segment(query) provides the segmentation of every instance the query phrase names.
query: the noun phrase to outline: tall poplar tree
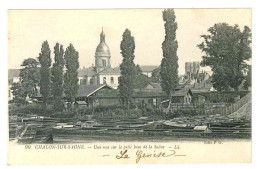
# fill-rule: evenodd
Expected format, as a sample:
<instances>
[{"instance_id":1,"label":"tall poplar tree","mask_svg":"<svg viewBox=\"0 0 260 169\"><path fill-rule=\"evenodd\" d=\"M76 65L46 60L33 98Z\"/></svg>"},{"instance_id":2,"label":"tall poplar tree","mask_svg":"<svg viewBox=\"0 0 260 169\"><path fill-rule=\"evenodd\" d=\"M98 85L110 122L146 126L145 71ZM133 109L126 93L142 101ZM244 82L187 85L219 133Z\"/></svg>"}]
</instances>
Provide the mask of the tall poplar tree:
<instances>
[{"instance_id":1,"label":"tall poplar tree","mask_svg":"<svg viewBox=\"0 0 260 169\"><path fill-rule=\"evenodd\" d=\"M130 103L132 98L134 83L134 79L136 75L136 68L134 63L134 59L135 55L134 56L135 45L134 38L131 34L130 30L126 29L123 34L123 38L121 42L120 49L121 47L121 53L123 57L123 60L120 66L121 74L120 78L119 79L119 87L118 85L120 95L124 104L129 108Z\"/></svg>"},{"instance_id":2,"label":"tall poplar tree","mask_svg":"<svg viewBox=\"0 0 260 169\"><path fill-rule=\"evenodd\" d=\"M161 62L160 77L161 75L161 86L164 91L168 94L169 102L168 110L169 110L171 102L171 97L175 90L178 84L178 58L177 53L178 43L176 39L176 31L178 27L177 26L176 20L175 13L173 9L167 9L163 11L163 19L165 23L164 25L165 27L165 39L162 44L163 56L163 58Z\"/></svg>"},{"instance_id":3,"label":"tall poplar tree","mask_svg":"<svg viewBox=\"0 0 260 169\"><path fill-rule=\"evenodd\" d=\"M66 49L64 57L65 62L66 72L64 76L64 91L68 101L72 103L77 95L78 89L78 74L79 64L78 57L79 59L78 52L77 52L72 44L70 44Z\"/></svg>"},{"instance_id":4,"label":"tall poplar tree","mask_svg":"<svg viewBox=\"0 0 260 169\"><path fill-rule=\"evenodd\" d=\"M57 42L54 48L54 57L55 63L53 64L52 71L52 94L54 102L54 109L58 111L62 111L63 109L62 94L63 96L63 77L64 59L64 53L63 46L58 43Z\"/></svg>"},{"instance_id":5,"label":"tall poplar tree","mask_svg":"<svg viewBox=\"0 0 260 169\"><path fill-rule=\"evenodd\" d=\"M50 69L51 63L51 51L49 47L48 41L47 40L42 43L41 53L39 55L39 62L41 66L40 69L40 82L39 84L40 88L40 92L43 98L44 103L47 104L48 99L49 100L51 88L51 73Z\"/></svg>"}]
</instances>

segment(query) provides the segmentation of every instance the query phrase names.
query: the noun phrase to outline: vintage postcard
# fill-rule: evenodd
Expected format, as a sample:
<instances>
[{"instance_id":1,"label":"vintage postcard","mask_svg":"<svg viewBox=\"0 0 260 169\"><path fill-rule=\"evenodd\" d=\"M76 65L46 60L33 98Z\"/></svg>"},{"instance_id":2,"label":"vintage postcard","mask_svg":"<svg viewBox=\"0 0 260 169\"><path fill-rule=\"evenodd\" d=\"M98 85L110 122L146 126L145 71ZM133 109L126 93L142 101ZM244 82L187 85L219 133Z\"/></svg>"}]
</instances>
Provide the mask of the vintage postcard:
<instances>
[{"instance_id":1,"label":"vintage postcard","mask_svg":"<svg viewBox=\"0 0 260 169\"><path fill-rule=\"evenodd\" d=\"M133 9L65 10L8 10L8 114L9 120L8 165L78 165L101 164L182 164L205 163L251 163L251 117L252 113L251 68L252 34L251 9Z\"/></svg>"}]
</instances>

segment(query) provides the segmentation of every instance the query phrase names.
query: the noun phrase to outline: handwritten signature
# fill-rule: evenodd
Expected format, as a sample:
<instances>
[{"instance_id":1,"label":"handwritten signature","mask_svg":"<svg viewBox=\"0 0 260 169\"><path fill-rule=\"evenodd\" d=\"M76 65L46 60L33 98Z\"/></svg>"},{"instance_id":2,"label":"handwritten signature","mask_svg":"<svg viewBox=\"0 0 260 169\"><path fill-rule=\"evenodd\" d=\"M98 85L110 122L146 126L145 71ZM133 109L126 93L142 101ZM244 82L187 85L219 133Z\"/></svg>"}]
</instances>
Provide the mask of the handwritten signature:
<instances>
[{"instance_id":1,"label":"handwritten signature","mask_svg":"<svg viewBox=\"0 0 260 169\"><path fill-rule=\"evenodd\" d=\"M163 158L173 156L186 156L184 155L177 155L175 150L170 150L170 152L169 153L163 152L146 153L141 150L137 150L139 151L136 151L136 163L139 163L140 160L146 158ZM128 159L131 157L127 154L128 150L122 150L124 151L120 151L120 155L116 155L116 158L119 159Z\"/></svg>"}]
</instances>

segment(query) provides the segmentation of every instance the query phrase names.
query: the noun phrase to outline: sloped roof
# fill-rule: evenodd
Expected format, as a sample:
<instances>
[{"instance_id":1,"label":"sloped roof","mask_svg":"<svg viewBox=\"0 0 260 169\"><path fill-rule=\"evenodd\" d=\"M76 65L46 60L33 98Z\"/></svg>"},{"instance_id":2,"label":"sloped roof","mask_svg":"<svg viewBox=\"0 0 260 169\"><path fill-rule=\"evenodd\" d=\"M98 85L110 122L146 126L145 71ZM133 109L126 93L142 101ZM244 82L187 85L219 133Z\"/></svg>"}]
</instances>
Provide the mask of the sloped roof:
<instances>
[{"instance_id":1,"label":"sloped roof","mask_svg":"<svg viewBox=\"0 0 260 169\"><path fill-rule=\"evenodd\" d=\"M180 90L174 92L173 96L184 96L188 93L192 96L193 95L190 89L184 88Z\"/></svg>"},{"instance_id":2,"label":"sloped roof","mask_svg":"<svg viewBox=\"0 0 260 169\"><path fill-rule=\"evenodd\" d=\"M160 66L140 66L140 67L143 73L144 72L151 72L155 69L159 67Z\"/></svg>"},{"instance_id":3,"label":"sloped roof","mask_svg":"<svg viewBox=\"0 0 260 169\"><path fill-rule=\"evenodd\" d=\"M19 77L20 71L20 69L8 69L8 79L11 79L15 77Z\"/></svg>"},{"instance_id":4,"label":"sloped roof","mask_svg":"<svg viewBox=\"0 0 260 169\"><path fill-rule=\"evenodd\" d=\"M159 92L163 92L162 88L161 87L160 83L149 83L146 87L142 89L142 92L152 92L150 93L157 92L155 93ZM138 92L139 90L140 89L136 89L134 90Z\"/></svg>"},{"instance_id":5,"label":"sloped roof","mask_svg":"<svg viewBox=\"0 0 260 169\"><path fill-rule=\"evenodd\" d=\"M91 95L97 91L103 88L103 87L107 87L113 90L114 90L114 89L106 84L102 84L98 85L79 85L79 87L77 97L87 97ZM39 93L37 93L37 94L32 97L38 98L43 96ZM65 97L65 93L63 93L63 97Z\"/></svg>"},{"instance_id":6,"label":"sloped roof","mask_svg":"<svg viewBox=\"0 0 260 169\"><path fill-rule=\"evenodd\" d=\"M161 84L159 83L150 83L151 87L152 85L154 89L157 89L162 90Z\"/></svg>"},{"instance_id":7,"label":"sloped roof","mask_svg":"<svg viewBox=\"0 0 260 169\"><path fill-rule=\"evenodd\" d=\"M90 77L94 76L96 73L95 69L92 65L92 67L79 69L78 74L79 77L87 76Z\"/></svg>"},{"instance_id":8,"label":"sloped roof","mask_svg":"<svg viewBox=\"0 0 260 169\"><path fill-rule=\"evenodd\" d=\"M97 84L99 85L79 85L79 87L77 97L88 97L97 91L105 87L106 87L110 88L114 90L114 89L109 86L106 84L99 84L101 85Z\"/></svg>"},{"instance_id":9,"label":"sloped roof","mask_svg":"<svg viewBox=\"0 0 260 169\"><path fill-rule=\"evenodd\" d=\"M211 87L212 87L214 86L210 83L205 83L206 82L202 83L197 83L190 85L185 85L184 88L187 89L191 89L193 93L194 92L206 92L210 91Z\"/></svg>"},{"instance_id":10,"label":"sloped roof","mask_svg":"<svg viewBox=\"0 0 260 169\"><path fill-rule=\"evenodd\" d=\"M120 74L120 67L115 67L117 68L109 68L102 70L104 71L99 72L99 74Z\"/></svg>"},{"instance_id":11,"label":"sloped roof","mask_svg":"<svg viewBox=\"0 0 260 169\"><path fill-rule=\"evenodd\" d=\"M153 82L149 83L143 90L142 88L142 92L163 92L163 90L160 83L151 83ZM178 85L175 89L175 91L178 91L184 88L184 86ZM134 90L138 92L139 90L140 89L136 89ZM186 88L188 89L184 89L188 91L189 88Z\"/></svg>"}]
</instances>

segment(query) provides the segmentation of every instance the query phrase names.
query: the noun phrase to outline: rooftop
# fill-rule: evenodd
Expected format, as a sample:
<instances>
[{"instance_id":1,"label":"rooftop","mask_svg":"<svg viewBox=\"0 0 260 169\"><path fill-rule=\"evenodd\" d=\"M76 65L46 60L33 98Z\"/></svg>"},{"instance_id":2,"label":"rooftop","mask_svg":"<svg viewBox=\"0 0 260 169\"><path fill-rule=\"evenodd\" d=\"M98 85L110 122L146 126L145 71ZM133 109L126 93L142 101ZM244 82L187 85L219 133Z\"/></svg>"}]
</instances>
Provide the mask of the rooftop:
<instances>
[{"instance_id":1,"label":"rooftop","mask_svg":"<svg viewBox=\"0 0 260 169\"><path fill-rule=\"evenodd\" d=\"M115 90L109 86L105 84L98 84L96 85L79 85L79 87L77 97L88 97L97 91L105 87Z\"/></svg>"},{"instance_id":2,"label":"rooftop","mask_svg":"<svg viewBox=\"0 0 260 169\"><path fill-rule=\"evenodd\" d=\"M109 68L102 70L104 71L99 72L99 74L120 74L120 67L117 67L113 68Z\"/></svg>"},{"instance_id":3,"label":"rooftop","mask_svg":"<svg viewBox=\"0 0 260 169\"><path fill-rule=\"evenodd\" d=\"M144 72L151 72L155 69L159 67L160 66L146 66L148 65L141 66L140 64L140 67L143 73Z\"/></svg>"},{"instance_id":4,"label":"rooftop","mask_svg":"<svg viewBox=\"0 0 260 169\"><path fill-rule=\"evenodd\" d=\"M79 69L78 72L78 76L81 77L86 76L91 77L96 74L95 67L91 66L93 67Z\"/></svg>"}]
</instances>

